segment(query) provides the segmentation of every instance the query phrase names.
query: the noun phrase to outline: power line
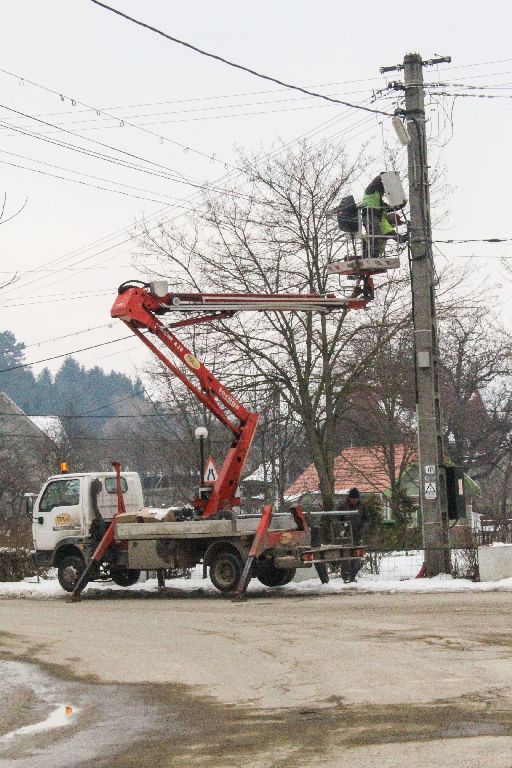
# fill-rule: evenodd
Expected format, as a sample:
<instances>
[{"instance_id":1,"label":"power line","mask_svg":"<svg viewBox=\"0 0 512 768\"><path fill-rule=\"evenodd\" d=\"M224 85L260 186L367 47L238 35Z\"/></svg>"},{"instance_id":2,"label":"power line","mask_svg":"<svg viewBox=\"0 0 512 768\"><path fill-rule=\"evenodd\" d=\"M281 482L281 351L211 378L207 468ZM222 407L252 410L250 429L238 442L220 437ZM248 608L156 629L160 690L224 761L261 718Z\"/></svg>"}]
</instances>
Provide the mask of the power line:
<instances>
[{"instance_id":1,"label":"power line","mask_svg":"<svg viewBox=\"0 0 512 768\"><path fill-rule=\"evenodd\" d=\"M18 413L0 412L0 417L17 417L40 418L56 417L69 420L80 419L120 419L143 418L158 418L161 416L171 416L176 415L172 412L166 412L150 414L118 414L112 415L90 414L67 414L63 413L41 414ZM103 406L103 408L110 407L110 404ZM131 396L132 399L136 399L135 396Z\"/></svg>"},{"instance_id":2,"label":"power line","mask_svg":"<svg viewBox=\"0 0 512 768\"><path fill-rule=\"evenodd\" d=\"M158 192L138 187L111 179L90 174L73 169L68 168L41 160L2 149L0 149L1 153L31 162L34 162L59 170L80 175L89 178L132 189L141 192L158 195L162 197L167 197L170 199L176 200L177 198Z\"/></svg>"},{"instance_id":3,"label":"power line","mask_svg":"<svg viewBox=\"0 0 512 768\"><path fill-rule=\"evenodd\" d=\"M97 240L65 255L49 261L43 264L41 268L47 266L61 264L103 243L107 243L114 238L127 230L122 229L108 234ZM302 134L271 153L267 156L272 156L277 154L308 135L314 135L325 129L335 122L341 122L349 116L351 109L342 115L329 119L313 129ZM108 246L96 253L89 254L78 260L75 259L67 268L71 268L75 265L80 264L130 242L134 239L130 237L121 241ZM157 227L159 221L164 213L178 206L172 205L161 209L151 216L149 220L153 219L157 219ZM23 288L36 282L40 282L41 278L37 278L24 282L21 286L17 283L15 290ZM338 135L351 130L355 126L350 126L338 133ZM231 172L222 177L218 181L228 178L234 174ZM185 201L194 199L195 194L192 194L183 200ZM13 289L8 289L10 294ZM58 271L64 268L60 267Z\"/></svg>"},{"instance_id":4,"label":"power line","mask_svg":"<svg viewBox=\"0 0 512 768\"><path fill-rule=\"evenodd\" d=\"M451 97L458 98L468 98L491 99L511 99L512 95L504 94L497 94L475 93L450 93L446 91L431 91L434 95Z\"/></svg>"},{"instance_id":5,"label":"power line","mask_svg":"<svg viewBox=\"0 0 512 768\"><path fill-rule=\"evenodd\" d=\"M512 88L512 84L504 83L493 85L487 84L477 85L461 83L443 82L429 82L425 84L425 88L446 88L450 87L459 88L467 90L495 90L508 89Z\"/></svg>"},{"instance_id":6,"label":"power line","mask_svg":"<svg viewBox=\"0 0 512 768\"><path fill-rule=\"evenodd\" d=\"M105 244L126 231L124 227L99 238L75 250L44 263L38 270L30 270L30 272L38 272L51 265L56 265L71 259L75 256L82 254L100 245ZM71 265L65 266L60 266L57 271L75 269L78 271L85 269L95 269L99 267L86 268L73 266L73 264L82 264L83 262L101 255L116 248L131 242L133 238L129 237L111 245L78 261L74 261ZM313 135L325 129L331 122L346 119L350 112L350 108L345 115L334 118L330 118L314 128L300 135L293 140L285 144L276 152L278 152L299 140L311 134ZM457 67L443 67L442 70L449 69L462 69L470 67L494 63L500 63L506 61L512 61L512 59L506 59L489 62L479 62ZM169 210L169 206L165 206L150 217L150 220L162 216L166 210ZM22 287L32 284L35 280L27 282L25 281L21 287L18 283L14 288L17 290ZM345 82L365 82L379 78L367 78ZM358 105L353 105L353 109L359 109ZM262 91L257 93L266 93L271 91ZM192 195L187 199L193 199ZM334 83L331 85L336 85L339 83Z\"/></svg>"},{"instance_id":7,"label":"power line","mask_svg":"<svg viewBox=\"0 0 512 768\"><path fill-rule=\"evenodd\" d=\"M14 163L4 160L0 160L0 164L24 170L41 175L77 184L98 190L130 197L131 198L160 204L164 201L139 195L94 184L83 180L70 178L39 169L28 167L20 164ZM161 193L150 193L153 194L158 194L162 197L168 197ZM63 169L69 172L81 173L67 169ZM33 162L43 162L35 160ZM90 174L81 174L88 176ZM119 183L117 182L108 182L111 183ZM131 186L129 185L121 185L124 186Z\"/></svg>"},{"instance_id":8,"label":"power line","mask_svg":"<svg viewBox=\"0 0 512 768\"><path fill-rule=\"evenodd\" d=\"M488 243L493 244L497 243L512 242L512 237L503 238L493 237L492 238L470 239L457 239L437 240L433 240L432 243L451 244L478 243Z\"/></svg>"},{"instance_id":9,"label":"power line","mask_svg":"<svg viewBox=\"0 0 512 768\"><path fill-rule=\"evenodd\" d=\"M512 61L512 58L508 58L506 59L494 60L481 62L477 62L464 65L442 67L441 70L454 70L470 68L477 66L484 66L492 64L504 63Z\"/></svg>"},{"instance_id":10,"label":"power line","mask_svg":"<svg viewBox=\"0 0 512 768\"><path fill-rule=\"evenodd\" d=\"M0 68L0 72L22 81L26 82L33 86L59 97L62 100L69 99L72 104L79 104L91 111L95 111L98 116L102 114L119 122L121 120L122 123L131 127L149 134L159 139L162 143L167 142L175 145L187 151L191 151L196 154L200 155L211 160L211 157L205 153L182 143L156 133L141 126L135 123L131 123L128 119L109 114L105 111L91 106L70 97L67 97L62 94L34 81L21 77L7 70ZM226 161L217 160L217 162L227 165Z\"/></svg>"},{"instance_id":11,"label":"power line","mask_svg":"<svg viewBox=\"0 0 512 768\"><path fill-rule=\"evenodd\" d=\"M93 112L107 115L108 110L133 109L137 108L207 101L272 94L276 94L288 90L284 88L274 88L265 90L240 92L236 93L204 96L133 104L126 104L103 107L88 107L75 98L63 95L35 82L0 68L0 72L19 80L21 84L28 83L56 95L61 99L66 99L75 104L83 105L86 109L77 109L55 112L39 113L36 117L49 117ZM306 86L310 88L329 87L357 83L380 81L381 77L376 76L368 78L363 78L352 80L313 84ZM363 91L359 90L346 93L360 93ZM268 103L277 103L283 100L276 100ZM113 119L120 120L116 115ZM220 104L218 108L223 108Z\"/></svg>"},{"instance_id":12,"label":"power line","mask_svg":"<svg viewBox=\"0 0 512 768\"><path fill-rule=\"evenodd\" d=\"M340 105L373 113L392 117L392 114L340 100L305 88L287 83L279 79L258 72L252 69L229 60L221 56L203 50L192 44L174 37L166 33L159 29L128 15L121 11L103 3L98 0L89 0L94 4L137 25L149 30L173 42L183 46L197 53L225 64L236 69L246 72L261 79L272 82L285 88L293 90Z\"/></svg>"},{"instance_id":13,"label":"power line","mask_svg":"<svg viewBox=\"0 0 512 768\"><path fill-rule=\"evenodd\" d=\"M117 438L115 437L94 437L74 436L66 435L66 440L71 441L103 442L122 442L126 444L126 436ZM0 438L6 437L27 439L32 440L35 438L51 440L51 439L46 433L36 434L7 433L0 431Z\"/></svg>"},{"instance_id":14,"label":"power line","mask_svg":"<svg viewBox=\"0 0 512 768\"><path fill-rule=\"evenodd\" d=\"M9 367L4 369L0 369L0 374L19 369L30 367L42 363L69 356L81 352L101 347L118 342L122 340L131 339L131 335L100 343L83 348L72 350L64 353L28 363L24 363Z\"/></svg>"},{"instance_id":15,"label":"power line","mask_svg":"<svg viewBox=\"0 0 512 768\"><path fill-rule=\"evenodd\" d=\"M36 133L25 130L21 127L15 126L7 126L12 130L39 140L92 157L96 159L100 159L127 168L141 172L167 180L175 183L184 184L203 191L208 190L223 193L229 192L233 196L249 198L250 195L232 190L227 190L213 186L213 183L196 181L186 177L180 173L181 177L173 176L168 173L159 173L154 170L135 165L111 156L105 155L89 149L55 139L49 138L47 134L43 133ZM150 192L177 201L173 205L180 207L179 203L184 198L178 198L156 192ZM81 138L85 138L75 132L66 130L54 125L60 131L72 134ZM145 198L135 195L130 196L158 203L164 201ZM56 176L48 172L34 171L49 176ZM132 186L130 185L124 185L119 182L107 180L110 183L116 183L122 186ZM81 172L68 169L63 169L69 172L81 174ZM75 182L90 186L96 186L89 183L83 182ZM52 165L43 161L33 160L35 162L42 162L50 166ZM5 123L0 122L0 127L5 127ZM165 171L167 166L159 166ZM172 173L179 173L179 172L168 169ZM26 170L35 170L30 168L23 168ZM14 164L9 164L22 168L24 166L17 166ZM6 160L2 162L9 165ZM71 179L63 179L65 180L76 181ZM100 190L106 188L98 187ZM106 189L105 191L115 191ZM35 117L31 119L38 120ZM57 175L56 178L62 178ZM119 194L128 194L119 192ZM150 163L153 161L145 161ZM53 166L58 168L61 166ZM85 139L91 141L95 140Z\"/></svg>"},{"instance_id":16,"label":"power line","mask_svg":"<svg viewBox=\"0 0 512 768\"><path fill-rule=\"evenodd\" d=\"M119 247L133 241L133 237L132 236L108 246L97 252L84 257L83 258L73 262L73 267L90 259L98 256L102 256L115 248ZM16 289L22 288L24 290L28 286L34 283L40 283L43 278L38 277L22 284L23 285L16 285ZM71 254L51 260L46 264L56 264L71 258L75 252L71 252ZM91 248L92 246L85 247L78 249L78 253ZM100 238L99 243L103 240L107 239L107 241L113 237L105 238ZM9 288L7 291L3 291L3 293L10 293ZM54 283L50 283L51 286Z\"/></svg>"},{"instance_id":17,"label":"power line","mask_svg":"<svg viewBox=\"0 0 512 768\"><path fill-rule=\"evenodd\" d=\"M89 251L95 247L105 244L105 248L95 253L90 254L80 259L72 261L67 267L60 266L60 269L68 269L105 253L133 241L132 236L107 246L110 241L126 231L126 229L122 228L106 235L69 253L51 260L42 264L40 269L57 264L61 265L73 258ZM334 123L341 122L351 115L351 107L344 114L330 118L312 129L296 137L272 152L268 153L267 158L278 154L295 143L308 136L317 134L325 130ZM177 205L168 205L153 214L145 223L152 220L157 222L152 228L159 225L162 216L174 209ZM21 284L17 283L14 289L6 289L9 293L13 290L18 290L46 278L42 277L27 281ZM228 179L234 175L232 171L218 179L215 183ZM193 201L197 193L191 193L184 201ZM353 125L335 134L338 136L347 131L353 130Z\"/></svg>"},{"instance_id":18,"label":"power line","mask_svg":"<svg viewBox=\"0 0 512 768\"><path fill-rule=\"evenodd\" d=\"M138 124L141 128L146 126L157 125L171 125L192 122L197 122L210 120L224 120L234 118L240 118L282 113L290 113L294 111L301 111L316 108L332 108L337 105L329 104L308 104L304 105L291 107L282 107L275 109L266 109L255 111L234 112L222 114L215 114L186 117L164 120L164 119L144 121ZM90 120L80 120L76 121L68 121L65 123L54 123L58 129L63 125L79 125L81 133L85 132L101 130L109 130L119 128L119 124L115 125L110 125L104 124L89 126L84 126L84 122L93 122ZM209 161L220 162L225 168L233 166L225 161L218 161L214 153L211 155L205 155ZM169 114L184 114L180 111L173 113L160 113L161 117ZM50 135L58 131L46 131L43 135ZM142 115L137 117L152 117L151 115ZM14 130L18 127L13 124L10 126ZM158 112L153 117L159 116ZM119 123L118 117L116 122Z\"/></svg>"},{"instance_id":19,"label":"power line","mask_svg":"<svg viewBox=\"0 0 512 768\"><path fill-rule=\"evenodd\" d=\"M84 329L82 330L67 334L49 339L45 339L38 342L34 342L30 344L25 344L23 349L27 349L35 346L39 346L46 343L49 343L76 336L79 335L101 329L113 327L113 323L106 323L101 325Z\"/></svg>"},{"instance_id":20,"label":"power line","mask_svg":"<svg viewBox=\"0 0 512 768\"><path fill-rule=\"evenodd\" d=\"M102 296L113 295L108 291L100 293L89 292L91 293L76 296L68 296L62 293L61 298L46 299L46 298L40 300L36 299L14 304L3 304L3 309L10 309L28 306L34 306L44 304L60 303L69 300L74 301L102 297ZM15 297L13 297L12 301L16 301Z\"/></svg>"},{"instance_id":21,"label":"power line","mask_svg":"<svg viewBox=\"0 0 512 768\"><path fill-rule=\"evenodd\" d=\"M130 119L138 119L160 117L166 117L170 115L185 115L189 113L202 113L217 110L239 109L243 107L249 107L286 104L300 102L307 100L311 101L312 97L301 96L297 97L265 100L261 101L230 104L221 104L205 107L196 107L191 109L154 112L130 115ZM177 122L185 122L189 120L201 120L267 114L283 111L292 111L322 106L327 107L332 105L326 104L311 103L295 107L282 107L278 109L269 109L252 112L229 113L225 115L200 115L199 117L185 118L181 120L155 120L151 122L137 123L134 127L156 124L163 124ZM103 130L111 128L118 128L120 118L116 116L110 116L97 110L95 116L55 122L57 126L67 125L83 125L87 123L97 123L99 118L103 116L110 121L115 121L116 125L106 125L105 123L88 128L84 127L80 130ZM82 110L77 113L70 112L54 113L49 113L48 116L55 116L72 114L76 115L88 113L94 110ZM352 93L368 93L368 89L361 89ZM212 155L204 154L207 159L212 160ZM11 121L18 118L4 118ZM222 164L226 165L225 161L219 160ZM126 118L122 117L127 126ZM21 125L22 128L27 126Z\"/></svg>"},{"instance_id":22,"label":"power line","mask_svg":"<svg viewBox=\"0 0 512 768\"><path fill-rule=\"evenodd\" d=\"M91 149L48 137L42 133L38 133L5 123L0 123L0 126L48 143L55 144L67 149L99 159L153 175L157 175L154 169L146 168L116 157ZM106 148L148 164L166 172L165 178L179 182L179 176L186 179L180 172L155 162L88 137L83 137L78 133L42 120L36 117L7 106L0 103L0 108L13 112L48 127L55 128L57 132L62 132Z\"/></svg>"},{"instance_id":23,"label":"power line","mask_svg":"<svg viewBox=\"0 0 512 768\"><path fill-rule=\"evenodd\" d=\"M201 189L209 188L215 191L223 192L227 190L217 189L207 183L203 183L193 180L180 172L163 165L96 140L84 137L75 131L71 131L56 125L43 121L36 117L19 111L0 103L0 107L55 129L59 132L66 133L142 161L163 170L166 174L158 173L153 169L146 168L100 152L56 139L50 138L45 134L25 130L21 127L6 124L0 122L0 126L34 138L43 141L83 154L141 172ZM241 197L243 193L234 193ZM208 156L210 160L215 158ZM151 202L162 202L153 200ZM237 170L235 166L230 166Z\"/></svg>"},{"instance_id":24,"label":"power line","mask_svg":"<svg viewBox=\"0 0 512 768\"><path fill-rule=\"evenodd\" d=\"M80 415L84 416L95 413L99 410L101 410L116 404L120 402L125 402L123 401L134 399L135 395L128 395L126 396L120 397L102 405L84 412Z\"/></svg>"}]
</instances>

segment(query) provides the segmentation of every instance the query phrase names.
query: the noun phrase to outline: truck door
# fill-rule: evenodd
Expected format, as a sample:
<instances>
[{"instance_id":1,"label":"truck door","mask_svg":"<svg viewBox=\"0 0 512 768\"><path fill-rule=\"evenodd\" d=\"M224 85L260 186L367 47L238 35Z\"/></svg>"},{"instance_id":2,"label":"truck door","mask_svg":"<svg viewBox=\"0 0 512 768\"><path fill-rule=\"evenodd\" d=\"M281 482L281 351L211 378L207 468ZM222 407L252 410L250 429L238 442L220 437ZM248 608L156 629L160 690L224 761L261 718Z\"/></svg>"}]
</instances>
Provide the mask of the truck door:
<instances>
[{"instance_id":1,"label":"truck door","mask_svg":"<svg viewBox=\"0 0 512 768\"><path fill-rule=\"evenodd\" d=\"M61 538L71 536L80 536L84 534L84 525L81 500L82 491L80 478L62 478L50 482L46 487L34 508L33 517L33 537L36 550L52 551Z\"/></svg>"}]
</instances>

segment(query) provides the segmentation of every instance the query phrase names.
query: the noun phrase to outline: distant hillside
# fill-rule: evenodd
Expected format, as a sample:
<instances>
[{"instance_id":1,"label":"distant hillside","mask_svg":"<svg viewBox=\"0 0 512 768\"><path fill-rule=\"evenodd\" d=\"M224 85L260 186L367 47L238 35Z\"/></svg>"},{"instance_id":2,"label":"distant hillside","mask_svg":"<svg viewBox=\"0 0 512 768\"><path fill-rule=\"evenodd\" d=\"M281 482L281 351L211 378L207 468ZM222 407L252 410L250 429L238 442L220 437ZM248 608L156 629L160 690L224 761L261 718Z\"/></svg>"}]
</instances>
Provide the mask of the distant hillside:
<instances>
[{"instance_id":1,"label":"distant hillside","mask_svg":"<svg viewBox=\"0 0 512 768\"><path fill-rule=\"evenodd\" d=\"M66 358L54 376L47 367L36 377L30 368L16 367L25 364L25 345L17 340L11 331L0 332L0 372L0 390L6 393L25 413L40 415L58 415L71 416L93 411L106 418L116 413L115 406L110 404L124 397L145 398L140 380L133 381L123 374L115 372L107 373L97 366L87 369L70 356Z\"/></svg>"}]
</instances>

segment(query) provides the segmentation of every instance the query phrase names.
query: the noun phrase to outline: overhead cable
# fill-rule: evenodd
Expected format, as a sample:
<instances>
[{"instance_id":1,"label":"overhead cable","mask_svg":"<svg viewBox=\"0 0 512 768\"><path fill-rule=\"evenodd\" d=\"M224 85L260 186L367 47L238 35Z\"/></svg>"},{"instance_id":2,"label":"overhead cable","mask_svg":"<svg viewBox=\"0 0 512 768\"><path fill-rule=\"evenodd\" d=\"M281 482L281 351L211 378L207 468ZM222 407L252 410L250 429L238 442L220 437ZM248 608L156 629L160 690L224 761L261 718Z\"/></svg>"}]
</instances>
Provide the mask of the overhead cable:
<instances>
[{"instance_id":1,"label":"overhead cable","mask_svg":"<svg viewBox=\"0 0 512 768\"><path fill-rule=\"evenodd\" d=\"M512 241L512 237L501 238L495 237L490 238L470 239L456 239L436 240L432 240L433 243L455 244L472 243L489 243L493 244L497 243L510 242Z\"/></svg>"},{"instance_id":2,"label":"overhead cable","mask_svg":"<svg viewBox=\"0 0 512 768\"><path fill-rule=\"evenodd\" d=\"M124 340L134 338L130 335L122 337L83 348L73 350L57 355L26 363L22 363L17 365L2 369L0 369L0 374L19 369L30 367L42 363L69 356L81 352L86 351L118 342Z\"/></svg>"},{"instance_id":3,"label":"overhead cable","mask_svg":"<svg viewBox=\"0 0 512 768\"><path fill-rule=\"evenodd\" d=\"M344 101L295 85L287 83L277 78L264 74L245 66L231 61L219 55L208 52L190 43L174 37L155 27L133 17L98 0L89 0L94 4L131 22L165 38L172 42L183 46L197 53L225 64L231 67L245 72L259 78L296 91L337 104L373 113L392 117L393 114Z\"/></svg>"},{"instance_id":4,"label":"overhead cable","mask_svg":"<svg viewBox=\"0 0 512 768\"><path fill-rule=\"evenodd\" d=\"M83 334L89 332L95 331L100 329L109 328L113 327L113 323L106 323L104 324L87 328L77 331L60 336L49 339L45 339L29 344L24 344L24 349L30 348L35 346L39 346L44 344L53 342Z\"/></svg>"},{"instance_id":5,"label":"overhead cable","mask_svg":"<svg viewBox=\"0 0 512 768\"><path fill-rule=\"evenodd\" d=\"M471 93L452 93L445 91L436 91L431 91L434 95L460 98L469 98L492 99L511 99L512 95L504 94Z\"/></svg>"},{"instance_id":6,"label":"overhead cable","mask_svg":"<svg viewBox=\"0 0 512 768\"><path fill-rule=\"evenodd\" d=\"M126 196L137 199L160 204L165 201L159 199L151 198L123 191L105 187L78 179L75 179L63 176L40 169L33 168L10 162L4 160L0 160L1 164L46 176L66 181L96 189ZM169 197L160 193L155 194L161 194L161 197ZM118 182L109 182L113 184Z\"/></svg>"},{"instance_id":7,"label":"overhead cable","mask_svg":"<svg viewBox=\"0 0 512 768\"><path fill-rule=\"evenodd\" d=\"M156 162L105 143L98 140L82 136L78 133L40 119L34 116L15 109L4 104L0 104L0 108L2 108L50 128L54 128L61 132L83 139L88 142L99 145L99 146L140 161L173 174L173 177L179 176L186 178L181 172ZM86 148L68 144L67 147L73 149L89 154L95 154L99 156L99 159L107 159L111 162L115 162L122 163L123 161ZM16 130L23 133L23 129L10 125L4 126L12 130ZM44 138L37 134L32 134L33 137ZM54 140L48 139L50 142Z\"/></svg>"},{"instance_id":8,"label":"overhead cable","mask_svg":"<svg viewBox=\"0 0 512 768\"><path fill-rule=\"evenodd\" d=\"M17 75L7 70L0 68L0 72L15 78L22 82L26 82L33 86L57 96L63 101L67 98L73 105L77 104L91 111L95 111L98 116L102 114L112 119L115 119L118 123L122 123L122 127L126 125L151 135L159 139L161 143L166 142L177 146L186 151L190 151L206 158L212 160L211 156L201 151L177 141L156 133L135 123L131 123L128 119L107 113L106 111L89 105L74 98L65 95L36 82ZM224 160L213 160L224 165L229 165Z\"/></svg>"}]
</instances>

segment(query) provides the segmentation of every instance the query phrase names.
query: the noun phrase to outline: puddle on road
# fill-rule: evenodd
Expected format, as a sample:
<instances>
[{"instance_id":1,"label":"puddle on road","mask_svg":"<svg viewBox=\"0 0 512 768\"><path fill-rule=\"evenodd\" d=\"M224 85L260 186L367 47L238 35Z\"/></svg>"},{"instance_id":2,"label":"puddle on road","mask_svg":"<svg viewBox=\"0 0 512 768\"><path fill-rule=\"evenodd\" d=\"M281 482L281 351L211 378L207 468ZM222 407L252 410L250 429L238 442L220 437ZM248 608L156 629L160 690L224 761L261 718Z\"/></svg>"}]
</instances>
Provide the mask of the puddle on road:
<instances>
[{"instance_id":1,"label":"puddle on road","mask_svg":"<svg viewBox=\"0 0 512 768\"><path fill-rule=\"evenodd\" d=\"M31 664L15 661L0 661L0 768L68 768L88 764L99 755L110 754L161 731L161 721L144 695L128 686L116 685L101 685L73 680L65 680ZM65 706L71 707L73 711L68 717Z\"/></svg>"},{"instance_id":2,"label":"puddle on road","mask_svg":"<svg viewBox=\"0 0 512 768\"><path fill-rule=\"evenodd\" d=\"M512 709L509 692L493 689L470 697L434 702L426 706L400 705L349 705L337 697L295 709L261 710L247 706L223 705L207 697L194 695L193 689L169 684L105 684L78 680L63 670L10 660L0 662L0 768L91 768L158 768L225 767L234 765L269 766L277 760L300 759L301 765L331 749L343 752L351 747L440 739L512 735ZM44 721L61 702L78 709L76 715L67 725L38 733L24 733L6 741L1 740L2 735Z\"/></svg>"}]
</instances>

